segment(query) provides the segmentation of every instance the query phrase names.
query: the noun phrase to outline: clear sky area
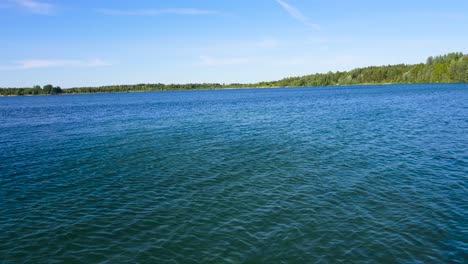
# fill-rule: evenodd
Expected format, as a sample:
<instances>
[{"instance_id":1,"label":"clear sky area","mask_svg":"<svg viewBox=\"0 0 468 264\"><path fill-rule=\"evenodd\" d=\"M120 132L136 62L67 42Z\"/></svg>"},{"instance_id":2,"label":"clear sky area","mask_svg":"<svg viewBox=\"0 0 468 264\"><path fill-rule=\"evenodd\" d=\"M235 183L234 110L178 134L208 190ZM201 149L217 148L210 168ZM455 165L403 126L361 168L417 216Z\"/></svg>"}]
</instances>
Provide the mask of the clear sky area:
<instances>
[{"instance_id":1,"label":"clear sky area","mask_svg":"<svg viewBox=\"0 0 468 264\"><path fill-rule=\"evenodd\" d=\"M424 62L428 56L440 55L451 52L468 52L468 0L395 0L387 1L365 0L188 0L15 0L0 0L0 87L25 87L50 83L64 88L80 86L96 86L109 84L218 82L223 83L240 83L275 80L290 76L351 69L364 66Z\"/></svg>"}]
</instances>

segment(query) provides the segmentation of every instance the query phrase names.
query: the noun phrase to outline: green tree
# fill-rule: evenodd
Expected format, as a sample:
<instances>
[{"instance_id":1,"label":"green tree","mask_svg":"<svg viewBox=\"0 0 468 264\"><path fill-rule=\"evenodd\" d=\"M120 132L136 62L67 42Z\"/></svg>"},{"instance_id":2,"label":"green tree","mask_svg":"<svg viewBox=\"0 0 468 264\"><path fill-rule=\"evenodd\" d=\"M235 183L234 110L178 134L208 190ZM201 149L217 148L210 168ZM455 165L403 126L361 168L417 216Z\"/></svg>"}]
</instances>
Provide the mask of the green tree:
<instances>
[{"instance_id":1,"label":"green tree","mask_svg":"<svg viewBox=\"0 0 468 264\"><path fill-rule=\"evenodd\" d=\"M46 84L43 88L43 93L46 94L50 94L52 93L53 85L49 84L47 86Z\"/></svg>"}]
</instances>

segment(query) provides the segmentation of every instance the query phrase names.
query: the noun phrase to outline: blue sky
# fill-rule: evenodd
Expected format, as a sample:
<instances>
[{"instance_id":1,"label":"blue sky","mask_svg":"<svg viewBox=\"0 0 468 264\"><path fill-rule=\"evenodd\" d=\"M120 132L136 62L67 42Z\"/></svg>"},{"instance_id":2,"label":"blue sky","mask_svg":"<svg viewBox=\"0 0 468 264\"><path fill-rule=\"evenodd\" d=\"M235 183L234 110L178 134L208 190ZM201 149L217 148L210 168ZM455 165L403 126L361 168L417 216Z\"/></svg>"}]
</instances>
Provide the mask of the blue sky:
<instances>
[{"instance_id":1,"label":"blue sky","mask_svg":"<svg viewBox=\"0 0 468 264\"><path fill-rule=\"evenodd\" d=\"M253 82L314 73L351 69L359 66L422 62L429 56L458 51L468 53L468 1L464 0L393 0L389 1L357 0L202 0L195 1L181 0L0 0L0 87L25 87L50 83L66 87L140 83L237 82Z\"/></svg>"}]
</instances>

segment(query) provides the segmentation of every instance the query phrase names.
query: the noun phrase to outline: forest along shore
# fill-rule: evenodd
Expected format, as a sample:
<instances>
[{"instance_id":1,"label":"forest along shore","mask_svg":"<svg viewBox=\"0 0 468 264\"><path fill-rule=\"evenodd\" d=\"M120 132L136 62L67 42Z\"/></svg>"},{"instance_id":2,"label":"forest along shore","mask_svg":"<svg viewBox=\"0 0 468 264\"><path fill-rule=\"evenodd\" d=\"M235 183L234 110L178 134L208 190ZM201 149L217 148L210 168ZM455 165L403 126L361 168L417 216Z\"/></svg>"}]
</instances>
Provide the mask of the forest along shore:
<instances>
[{"instance_id":1,"label":"forest along shore","mask_svg":"<svg viewBox=\"0 0 468 264\"><path fill-rule=\"evenodd\" d=\"M49 84L42 87L38 85L31 88L0 88L0 96L42 95L69 94L107 93L124 92L139 92L162 91L193 90L203 90L237 88L259 88L292 87L334 86L343 85L362 85L385 84L407 84L430 83L468 83L468 54L464 54L460 52L456 52L440 56L432 57L427 58L426 62L412 65L402 64L382 66L373 66L362 68L357 68L349 71L337 72L320 73L296 77L285 78L277 81L261 82L249 84L235 83L228 84L210 83L172 84L164 84L160 83L152 84L118 85L94 87L80 87L65 89Z\"/></svg>"}]
</instances>

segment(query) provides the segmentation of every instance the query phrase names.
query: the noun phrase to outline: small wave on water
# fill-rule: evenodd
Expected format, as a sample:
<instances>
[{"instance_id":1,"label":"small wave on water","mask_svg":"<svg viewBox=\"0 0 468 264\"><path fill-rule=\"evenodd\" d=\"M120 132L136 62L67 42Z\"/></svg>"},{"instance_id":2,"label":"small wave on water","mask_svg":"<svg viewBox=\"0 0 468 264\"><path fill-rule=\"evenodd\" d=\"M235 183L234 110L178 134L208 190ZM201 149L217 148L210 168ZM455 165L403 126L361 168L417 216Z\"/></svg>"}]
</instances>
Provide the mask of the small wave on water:
<instances>
[{"instance_id":1,"label":"small wave on water","mask_svg":"<svg viewBox=\"0 0 468 264\"><path fill-rule=\"evenodd\" d=\"M176 263L301 263L359 262L380 263L465 263L468 258L467 190L468 160L468 85L399 85L394 86L214 91L0 98L0 174L0 263L40 263L61 262L108 263L131 262Z\"/></svg>"}]
</instances>

